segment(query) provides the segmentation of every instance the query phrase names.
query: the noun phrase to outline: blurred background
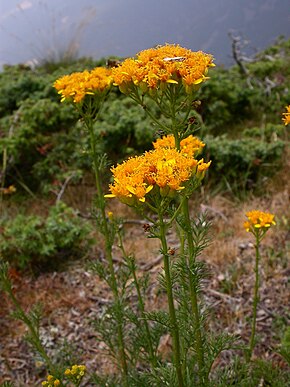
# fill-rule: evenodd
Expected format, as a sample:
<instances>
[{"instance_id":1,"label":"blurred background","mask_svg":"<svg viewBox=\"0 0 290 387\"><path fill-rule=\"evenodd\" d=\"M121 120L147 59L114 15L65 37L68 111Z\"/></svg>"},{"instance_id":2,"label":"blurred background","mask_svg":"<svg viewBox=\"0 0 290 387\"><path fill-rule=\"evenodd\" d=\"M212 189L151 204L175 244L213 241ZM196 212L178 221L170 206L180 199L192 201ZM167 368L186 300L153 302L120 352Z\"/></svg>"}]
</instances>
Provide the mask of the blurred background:
<instances>
[{"instance_id":1,"label":"blurred background","mask_svg":"<svg viewBox=\"0 0 290 387\"><path fill-rule=\"evenodd\" d=\"M0 0L0 67L4 64L31 63L37 64L49 59L57 61L65 56L74 58L88 56L97 59L108 56L128 57L146 48L165 43L176 43L193 50L202 50L214 55L216 64L229 66L234 63L231 54L231 41L229 33L242 38L245 52L250 56L274 43L277 38L282 35L286 38L290 36L290 7L289 0L180 0L69 0Z\"/></svg>"}]
</instances>

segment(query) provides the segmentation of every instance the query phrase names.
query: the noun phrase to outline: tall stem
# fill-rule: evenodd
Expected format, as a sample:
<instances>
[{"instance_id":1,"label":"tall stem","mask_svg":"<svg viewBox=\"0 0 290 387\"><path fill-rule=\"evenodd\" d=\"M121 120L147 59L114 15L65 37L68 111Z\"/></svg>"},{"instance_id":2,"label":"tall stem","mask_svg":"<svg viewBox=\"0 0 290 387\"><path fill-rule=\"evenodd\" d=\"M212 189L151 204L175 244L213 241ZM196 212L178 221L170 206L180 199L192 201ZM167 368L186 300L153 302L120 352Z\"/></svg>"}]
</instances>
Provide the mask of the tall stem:
<instances>
[{"instance_id":1,"label":"tall stem","mask_svg":"<svg viewBox=\"0 0 290 387\"><path fill-rule=\"evenodd\" d=\"M118 307L117 325L117 329L119 349L119 359L121 364L122 370L122 374L124 386L128 387L128 369L125 350L123 327L123 318L122 307L119 295L117 282L115 274L112 253L112 243L108 226L105 209L105 203L104 194L102 188L100 172L100 167L98 164L97 152L96 147L96 140L93 128L93 123L92 119L85 117L85 123L89 131L90 137L91 154L93 161L93 166L95 177L95 181L97 192L99 206L101 213L102 220L103 232L105 239L105 251L107 260L109 267L111 281L114 300Z\"/></svg>"},{"instance_id":2,"label":"tall stem","mask_svg":"<svg viewBox=\"0 0 290 387\"><path fill-rule=\"evenodd\" d=\"M259 268L260 254L259 252L260 238L257 232L256 236L256 240L255 251L256 255L255 262L255 270L254 268L255 274L254 296L253 299L253 308L252 327L250 341L249 346L248 361L250 361L252 356L253 351L255 344L256 323L257 313L257 307L259 300Z\"/></svg>"},{"instance_id":3,"label":"tall stem","mask_svg":"<svg viewBox=\"0 0 290 387\"><path fill-rule=\"evenodd\" d=\"M141 292L140 285L137 277L135 261L133 258L131 259L127 255L127 254L124 247L123 240L120 231L118 231L119 242L119 246L122 252L124 257L128 257L129 263L131 272L133 276L135 287L137 292L138 302L141 314L142 321L144 325L146 331L146 335L149 355L149 359L152 367L154 368L157 367L157 359L154 352L151 334L148 323L145 313L145 307L143 299Z\"/></svg>"},{"instance_id":4,"label":"tall stem","mask_svg":"<svg viewBox=\"0 0 290 387\"><path fill-rule=\"evenodd\" d=\"M184 385L182 372L181 359L180 339L179 334L179 329L176 317L173 294L172 283L169 258L168 249L166 238L166 227L163 219L163 215L160 210L159 214L160 237L162 248L164 264L164 269L166 281L166 287L167 295L169 310L170 320L172 328L173 349L174 361L177 375L178 383L178 387L183 387Z\"/></svg>"},{"instance_id":5,"label":"tall stem","mask_svg":"<svg viewBox=\"0 0 290 387\"><path fill-rule=\"evenodd\" d=\"M191 308L194 321L196 336L195 338L196 342L196 351L199 369L199 376L203 386L206 382L205 364L204 353L204 348L203 344L201 324L200 313L198 303L196 280L192 271L192 269L196 260L196 256L193 238L192 235L191 224L189 212L189 208L188 197L183 203L183 212L187 228L185 232L188 245L188 258L189 272L188 270L190 296Z\"/></svg>"}]
</instances>

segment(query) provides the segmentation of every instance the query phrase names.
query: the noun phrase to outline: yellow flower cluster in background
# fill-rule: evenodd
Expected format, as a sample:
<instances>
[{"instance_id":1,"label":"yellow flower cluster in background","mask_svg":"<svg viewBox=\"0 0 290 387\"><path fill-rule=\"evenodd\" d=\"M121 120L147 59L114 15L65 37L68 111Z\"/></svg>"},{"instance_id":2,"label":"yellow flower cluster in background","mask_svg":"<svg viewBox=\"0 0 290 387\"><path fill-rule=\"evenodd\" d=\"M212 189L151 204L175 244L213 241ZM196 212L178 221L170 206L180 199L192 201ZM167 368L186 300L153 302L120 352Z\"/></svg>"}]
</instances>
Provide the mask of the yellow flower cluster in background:
<instances>
[{"instance_id":1,"label":"yellow flower cluster in background","mask_svg":"<svg viewBox=\"0 0 290 387\"><path fill-rule=\"evenodd\" d=\"M187 93L191 93L194 86L203 82L207 79L206 75L209 67L214 66L212 56L201 51L195 52L177 45L168 45L160 46L142 51L133 58L128 58L119 66L112 70L115 85L119 86L122 93L129 94L133 86L139 86L143 93L148 90L165 89L168 84L177 84L181 81L184 86Z\"/></svg>"},{"instance_id":2,"label":"yellow flower cluster in background","mask_svg":"<svg viewBox=\"0 0 290 387\"><path fill-rule=\"evenodd\" d=\"M185 188L185 183L194 176L201 180L210 163L204 163L203 159L198 161L193 156L193 145L202 143L191 135L189 139L184 139L184 144L193 144L191 147L188 145L190 152L185 152L185 145L183 147L183 151L179 151L175 148L166 145L171 143L171 137L168 136L155 142L155 149L140 156L133 157L111 169L114 177L114 183L109 186L111 194L105 195L107 197L116 197L122 202L129 205L134 205L145 200L145 196L150 193L155 186L159 187L161 196L169 196Z\"/></svg>"},{"instance_id":3,"label":"yellow flower cluster in background","mask_svg":"<svg viewBox=\"0 0 290 387\"><path fill-rule=\"evenodd\" d=\"M180 152L189 156L189 157L193 157L199 154L202 150L205 145L205 143L204 143L196 137L195 137L191 135L186 138L180 141ZM174 136L173 135L169 135L158 139L154 142L153 141L153 145L155 149L162 148L176 148Z\"/></svg>"},{"instance_id":4,"label":"yellow flower cluster in background","mask_svg":"<svg viewBox=\"0 0 290 387\"><path fill-rule=\"evenodd\" d=\"M86 370L86 366L84 365L73 365L70 369L66 369L64 373L66 377L67 377L73 380L79 381L85 374Z\"/></svg>"},{"instance_id":5,"label":"yellow flower cluster in background","mask_svg":"<svg viewBox=\"0 0 290 387\"><path fill-rule=\"evenodd\" d=\"M71 100L75 103L78 103L82 101L86 95L94 95L97 93L102 92L110 87L112 83L111 70L106 68L101 67L97 67L91 71L86 70L82 72L76 72L69 75L66 75L56 80L54 84L55 88L61 96L61 103L65 100Z\"/></svg>"},{"instance_id":6,"label":"yellow flower cluster in background","mask_svg":"<svg viewBox=\"0 0 290 387\"><path fill-rule=\"evenodd\" d=\"M287 112L283 113L284 118L283 116L282 120L283 120L285 125L286 125L290 124L290 105L286 106L286 108Z\"/></svg>"},{"instance_id":7,"label":"yellow flower cluster in background","mask_svg":"<svg viewBox=\"0 0 290 387\"><path fill-rule=\"evenodd\" d=\"M61 384L59 379L55 378L52 375L48 375L47 377L47 381L43 381L42 384L43 387L56 387L61 385L59 384Z\"/></svg>"},{"instance_id":8,"label":"yellow flower cluster in background","mask_svg":"<svg viewBox=\"0 0 290 387\"><path fill-rule=\"evenodd\" d=\"M274 215L269 213L267 213L257 210L253 210L248 212L247 211L246 215L248 219L249 220L244 223L244 228L245 228L247 232L255 232L255 229L261 229L265 231L266 230L271 227L271 226L276 224L274 220Z\"/></svg>"}]
</instances>

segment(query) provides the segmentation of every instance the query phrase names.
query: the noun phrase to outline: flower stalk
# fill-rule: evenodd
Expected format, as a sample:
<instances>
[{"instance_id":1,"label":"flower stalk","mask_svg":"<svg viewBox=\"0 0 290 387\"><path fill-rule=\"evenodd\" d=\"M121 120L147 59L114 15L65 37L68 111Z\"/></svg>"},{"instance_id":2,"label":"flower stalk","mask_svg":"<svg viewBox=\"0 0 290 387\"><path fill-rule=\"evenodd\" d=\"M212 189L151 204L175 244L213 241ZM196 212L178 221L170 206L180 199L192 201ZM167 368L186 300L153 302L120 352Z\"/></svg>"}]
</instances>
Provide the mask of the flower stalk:
<instances>
[{"instance_id":1,"label":"flower stalk","mask_svg":"<svg viewBox=\"0 0 290 387\"><path fill-rule=\"evenodd\" d=\"M166 225L163 218L163 211L159 211L158 215L160 235L159 236L161 242L163 258L165 278L166 280L166 287L167 297L171 327L171 331L173 342L173 354L178 383L178 386L180 387L184 386L184 382L183 378L181 356L181 350L179 328L177 321L175 308L174 303L173 289L173 285L171 277L170 262L168 251L168 247L166 239Z\"/></svg>"},{"instance_id":2,"label":"flower stalk","mask_svg":"<svg viewBox=\"0 0 290 387\"><path fill-rule=\"evenodd\" d=\"M259 263L261 258L260 255L260 244L265 235L270 228L277 223L274 220L274 215L270 213L263 212L258 210L253 210L246 213L248 220L244 223L244 227L246 231L252 233L255 238L255 262L254 271L255 275L254 292L253 298L252 321L251 334L249 342L249 347L245 354L247 362L251 361L255 345L256 326L257 314L257 309L259 301Z\"/></svg>"},{"instance_id":3,"label":"flower stalk","mask_svg":"<svg viewBox=\"0 0 290 387\"><path fill-rule=\"evenodd\" d=\"M254 293L253 300L252 324L250 340L249 345L248 357L248 361L250 361L252 357L253 351L255 344L256 325L257 313L257 308L259 301L259 273L260 251L259 252L260 245L260 238L257 232L256 236L255 253L255 266L254 270L255 276Z\"/></svg>"},{"instance_id":4,"label":"flower stalk","mask_svg":"<svg viewBox=\"0 0 290 387\"><path fill-rule=\"evenodd\" d=\"M188 246L188 262L189 272L188 270L190 296L191 308L193 319L195 327L195 345L196 343L195 349L197 356L199 377L201 382L201 385L205 385L207 377L205 371L205 363L204 352L201 323L200 312L198 302L198 294L196 286L196 279L192 270L196 260L196 254L192 235L192 231L189 210L189 206L188 197L183 202L183 213L185 220L186 229L185 233Z\"/></svg>"}]
</instances>

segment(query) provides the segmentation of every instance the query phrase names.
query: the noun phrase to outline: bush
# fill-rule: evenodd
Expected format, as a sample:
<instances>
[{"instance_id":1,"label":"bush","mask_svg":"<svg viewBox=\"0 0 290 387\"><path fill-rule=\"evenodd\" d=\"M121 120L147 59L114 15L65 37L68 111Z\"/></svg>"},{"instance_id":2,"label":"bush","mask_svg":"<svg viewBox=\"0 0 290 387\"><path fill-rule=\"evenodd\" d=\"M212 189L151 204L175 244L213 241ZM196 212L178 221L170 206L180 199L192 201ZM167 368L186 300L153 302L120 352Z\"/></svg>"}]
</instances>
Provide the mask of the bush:
<instances>
[{"instance_id":1,"label":"bush","mask_svg":"<svg viewBox=\"0 0 290 387\"><path fill-rule=\"evenodd\" d=\"M91 240L90 234L93 229L75 214L74 210L62 202L51 207L47 217L35 215L26 216L23 214L18 214L14 219L2 219L0 224L1 230L0 238L1 252L4 259L9 262L15 267L21 269L29 268L33 271L56 268L59 264L63 263L65 258L82 255L84 255L88 248Z\"/></svg>"},{"instance_id":2,"label":"bush","mask_svg":"<svg viewBox=\"0 0 290 387\"><path fill-rule=\"evenodd\" d=\"M208 153L208 158L212 160L210 171L210 179L216 183L221 183L222 187L230 188L235 194L242 190L255 188L263 177L272 175L281 167L283 151L285 147L285 143L280 140L270 143L263 142L258 139L244 137L238 140L230 139L225 135L217 137L208 137L205 141L207 145L206 149Z\"/></svg>"}]
</instances>

